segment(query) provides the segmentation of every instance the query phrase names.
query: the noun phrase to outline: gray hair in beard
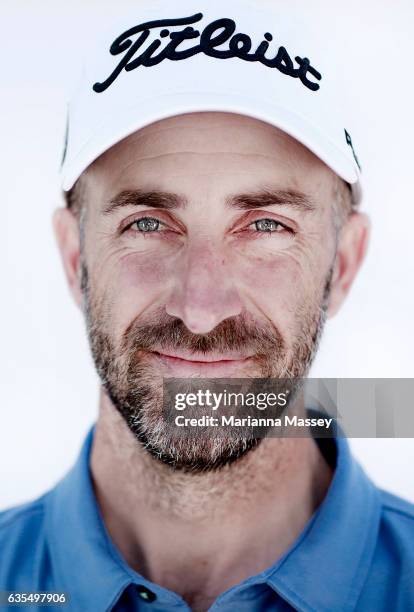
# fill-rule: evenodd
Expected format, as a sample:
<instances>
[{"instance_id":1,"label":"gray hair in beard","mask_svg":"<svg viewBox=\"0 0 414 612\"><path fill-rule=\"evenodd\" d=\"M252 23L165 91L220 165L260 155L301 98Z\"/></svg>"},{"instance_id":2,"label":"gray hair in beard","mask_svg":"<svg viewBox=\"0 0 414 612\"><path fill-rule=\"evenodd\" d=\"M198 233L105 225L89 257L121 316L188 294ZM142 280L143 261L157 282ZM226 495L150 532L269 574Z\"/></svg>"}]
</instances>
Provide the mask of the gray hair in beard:
<instances>
[{"instance_id":1,"label":"gray hair in beard","mask_svg":"<svg viewBox=\"0 0 414 612\"><path fill-rule=\"evenodd\" d=\"M146 354L156 347L166 350L180 348L192 353L207 354L213 351L224 353L230 350L249 350L253 353L262 378L280 378L299 379L306 376L316 353L325 322L333 271L328 274L320 304L311 308L304 303L295 316L300 329L289 355L283 335L275 328L262 326L249 315L244 314L224 320L213 330L206 334L192 334L181 320L167 314L164 309L157 310L148 318L134 319L124 333L119 344L110 334L110 311L104 298L93 295L87 267L82 263L82 288L89 341L94 362L102 383L112 403L122 416L135 438L153 457L174 469L197 473L216 470L239 459L258 446L262 438L240 432L233 432L227 436L219 435L175 435L172 427L163 417L162 377L157 380L157 374L146 358Z\"/></svg>"}]
</instances>

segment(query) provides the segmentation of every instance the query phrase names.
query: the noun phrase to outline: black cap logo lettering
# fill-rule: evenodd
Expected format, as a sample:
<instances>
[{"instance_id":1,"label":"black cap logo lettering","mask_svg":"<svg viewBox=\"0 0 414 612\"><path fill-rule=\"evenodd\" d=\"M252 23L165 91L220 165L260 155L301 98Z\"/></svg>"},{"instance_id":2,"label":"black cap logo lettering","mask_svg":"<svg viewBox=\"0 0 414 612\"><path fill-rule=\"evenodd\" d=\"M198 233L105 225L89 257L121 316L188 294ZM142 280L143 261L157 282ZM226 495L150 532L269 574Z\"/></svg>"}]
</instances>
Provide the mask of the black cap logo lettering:
<instances>
[{"instance_id":1,"label":"black cap logo lettering","mask_svg":"<svg viewBox=\"0 0 414 612\"><path fill-rule=\"evenodd\" d=\"M236 24L234 20L227 18L218 19L207 25L202 32L192 27L203 19L203 13L198 13L190 17L150 21L130 28L115 39L109 49L112 56L123 55L121 60L110 75L103 82L96 82L93 86L93 91L101 93L108 89L123 71L129 72L141 67L147 68L158 65L165 60L181 61L201 53L216 59L238 58L247 62L258 62L267 67L276 69L283 74L300 80L307 89L315 92L320 89L320 85L308 77L312 76L317 82L322 79L321 73L314 68L308 58L297 56L293 60L285 47L280 46L275 57L268 57L267 53L273 37L272 33L266 32L263 40L252 52L253 42L247 34L236 32ZM154 40L146 47L146 43L152 30L161 29L158 39ZM190 40L195 42L194 46L179 50L181 43ZM223 45L227 45L226 49L217 49ZM162 47L164 40L168 40L167 45ZM182 26L180 30L169 30Z\"/></svg>"}]
</instances>

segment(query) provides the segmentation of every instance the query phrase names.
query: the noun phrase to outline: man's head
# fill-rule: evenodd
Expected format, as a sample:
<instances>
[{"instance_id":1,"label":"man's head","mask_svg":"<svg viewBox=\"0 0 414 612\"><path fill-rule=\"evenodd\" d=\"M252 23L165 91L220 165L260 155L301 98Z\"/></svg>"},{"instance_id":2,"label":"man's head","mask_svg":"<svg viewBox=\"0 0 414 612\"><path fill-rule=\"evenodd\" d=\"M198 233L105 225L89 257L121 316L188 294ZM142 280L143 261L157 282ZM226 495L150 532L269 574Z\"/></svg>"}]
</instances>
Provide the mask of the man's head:
<instances>
[{"instance_id":1,"label":"man's head","mask_svg":"<svg viewBox=\"0 0 414 612\"><path fill-rule=\"evenodd\" d=\"M177 467L208 469L235 460L258 441L232 438L173 440L162 418L162 377L305 377L315 353L326 316L333 315L341 305L363 259L369 226L365 216L351 209L347 188L325 164L296 140L266 123L240 115L221 113L194 113L163 120L145 127L108 150L85 171L76 189L75 210L61 209L55 215L55 228L72 294L86 313L91 348L104 388L134 434L153 455Z\"/></svg>"}]
</instances>

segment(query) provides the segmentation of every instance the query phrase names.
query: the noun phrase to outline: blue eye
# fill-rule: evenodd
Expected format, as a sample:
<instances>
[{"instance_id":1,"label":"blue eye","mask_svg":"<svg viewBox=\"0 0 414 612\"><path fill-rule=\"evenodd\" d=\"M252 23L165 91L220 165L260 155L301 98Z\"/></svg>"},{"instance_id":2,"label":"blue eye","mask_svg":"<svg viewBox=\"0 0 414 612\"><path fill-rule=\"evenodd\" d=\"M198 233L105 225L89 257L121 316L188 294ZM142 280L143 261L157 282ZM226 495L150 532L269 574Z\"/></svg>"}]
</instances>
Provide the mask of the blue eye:
<instances>
[{"instance_id":1,"label":"blue eye","mask_svg":"<svg viewBox=\"0 0 414 612\"><path fill-rule=\"evenodd\" d=\"M285 230L286 229L283 225L276 221L272 219L262 219L257 221L253 224L258 232L263 232L272 233Z\"/></svg>"},{"instance_id":2,"label":"blue eye","mask_svg":"<svg viewBox=\"0 0 414 612\"><path fill-rule=\"evenodd\" d=\"M154 218L147 217L136 220L131 226L134 227L140 232L145 233L149 233L158 231L160 227L160 221Z\"/></svg>"}]
</instances>

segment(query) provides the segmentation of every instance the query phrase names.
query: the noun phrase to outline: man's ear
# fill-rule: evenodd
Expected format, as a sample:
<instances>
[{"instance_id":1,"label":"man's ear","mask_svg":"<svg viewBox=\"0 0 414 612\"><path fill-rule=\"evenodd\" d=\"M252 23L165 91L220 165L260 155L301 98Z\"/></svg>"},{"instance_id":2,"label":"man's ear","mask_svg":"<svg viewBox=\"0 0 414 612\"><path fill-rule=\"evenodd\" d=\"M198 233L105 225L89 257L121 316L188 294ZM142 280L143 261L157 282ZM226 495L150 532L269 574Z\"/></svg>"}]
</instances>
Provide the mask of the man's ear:
<instances>
[{"instance_id":1,"label":"man's ear","mask_svg":"<svg viewBox=\"0 0 414 612\"><path fill-rule=\"evenodd\" d=\"M77 305L82 308L81 274L80 263L80 234L79 221L73 213L73 212L66 208L59 208L54 212L53 219L53 226L55 235L62 260L68 284L73 297Z\"/></svg>"},{"instance_id":2,"label":"man's ear","mask_svg":"<svg viewBox=\"0 0 414 612\"><path fill-rule=\"evenodd\" d=\"M334 267L329 306L327 311L328 317L332 317L337 313L345 299L365 257L368 245L370 230L370 220L366 214L358 212L353 212L343 226L339 234L337 252Z\"/></svg>"}]
</instances>

